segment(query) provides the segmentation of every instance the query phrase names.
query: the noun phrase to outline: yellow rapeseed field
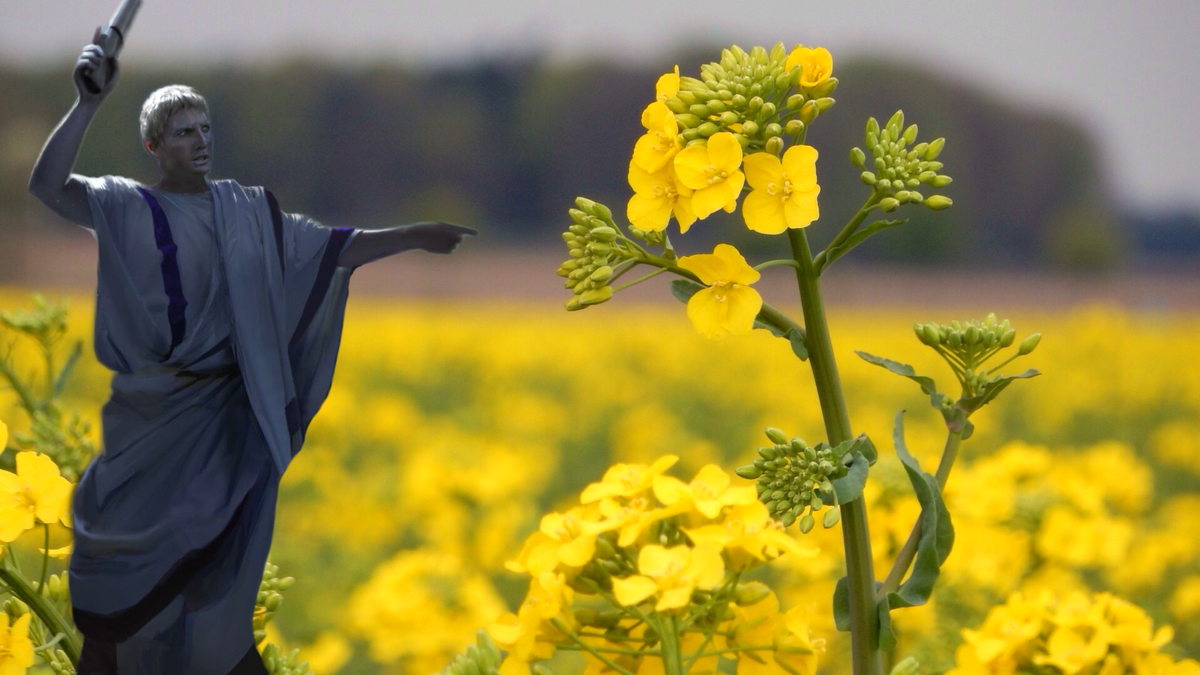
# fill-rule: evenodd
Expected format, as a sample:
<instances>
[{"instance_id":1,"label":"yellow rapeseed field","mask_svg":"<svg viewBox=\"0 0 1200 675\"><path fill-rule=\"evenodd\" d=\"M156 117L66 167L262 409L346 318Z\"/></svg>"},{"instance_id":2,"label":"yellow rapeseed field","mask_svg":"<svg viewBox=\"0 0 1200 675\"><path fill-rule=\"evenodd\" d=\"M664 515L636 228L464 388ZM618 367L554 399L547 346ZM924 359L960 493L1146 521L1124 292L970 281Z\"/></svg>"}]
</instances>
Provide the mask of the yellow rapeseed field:
<instances>
[{"instance_id":1,"label":"yellow rapeseed field","mask_svg":"<svg viewBox=\"0 0 1200 675\"><path fill-rule=\"evenodd\" d=\"M615 462L648 463L669 453L681 457L670 473L687 481L709 462L731 470L752 460L768 425L815 444L825 438L810 368L766 330L713 342L698 335L679 304L631 307L613 303L569 315L556 303L431 303L357 298L350 301L333 389L282 484L271 561L296 580L268 633L271 640L295 647L315 673L430 673L439 670L483 628L521 602L529 579L506 570L544 513L565 510ZM1006 314L1021 336L1042 332L1039 348L1020 362L1044 375L1017 383L972 418L978 430L963 445L945 494L958 538L929 606L895 612L900 642L895 656L915 655L927 673L968 666L977 642L964 642L963 628L979 631L990 608L1049 589L1064 597L1072 590L1107 591L1144 609L1155 625L1174 627L1164 651L1178 658L1200 653L1200 360L1196 348L1200 317L1095 306L1070 311ZM920 510L892 449L892 422L898 409L906 409L908 447L930 471L946 438L943 422L916 385L858 359L856 349L910 363L953 393L953 378L942 360L913 336L912 322L980 318L989 311L839 309L830 308L831 333L855 432L865 432L881 451L866 488L876 570L886 571ZM816 558L782 558L750 575L777 589L782 606L806 608L814 635L830 644L819 671L848 672L848 650L833 625L830 598L842 564L840 527L790 534L822 550ZM93 422L92 437L100 447L98 420L110 377L90 352L93 299L83 294L70 297L70 341L83 340L85 353L66 391L65 406ZM8 391L0 391L0 417L15 435L29 425ZM28 290L0 288L0 310L30 307ZM561 654L549 663L556 673L582 672L586 662L576 654ZM36 373L39 356L18 340L13 346L13 362ZM17 547L35 553L43 540L30 534ZM51 547L70 540L62 527L53 531Z\"/></svg>"}]
</instances>

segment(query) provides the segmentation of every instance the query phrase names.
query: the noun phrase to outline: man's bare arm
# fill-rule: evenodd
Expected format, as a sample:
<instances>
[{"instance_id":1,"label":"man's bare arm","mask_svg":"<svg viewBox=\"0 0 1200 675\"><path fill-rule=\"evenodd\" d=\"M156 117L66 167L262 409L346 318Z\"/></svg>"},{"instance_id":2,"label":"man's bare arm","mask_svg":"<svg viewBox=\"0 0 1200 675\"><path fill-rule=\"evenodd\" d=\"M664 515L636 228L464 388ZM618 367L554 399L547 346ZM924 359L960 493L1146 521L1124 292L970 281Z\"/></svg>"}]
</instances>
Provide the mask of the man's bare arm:
<instances>
[{"instance_id":1,"label":"man's bare arm","mask_svg":"<svg viewBox=\"0 0 1200 675\"><path fill-rule=\"evenodd\" d=\"M361 232L339 255L338 266L355 267L407 250L422 249L430 252L448 254L454 250L464 236L479 234L474 228L439 222L422 222L379 230L369 230Z\"/></svg>"},{"instance_id":2,"label":"man's bare arm","mask_svg":"<svg viewBox=\"0 0 1200 675\"><path fill-rule=\"evenodd\" d=\"M84 136L91 121L102 102L115 85L118 66L115 59L110 59L112 74L101 92L93 95L83 82L86 72L99 68L105 56L102 48L97 43L101 31L97 28L92 44L86 45L74 69L73 77L79 96L75 104L50 136L35 165L29 183L29 191L58 215L87 227L93 227L86 189L80 178L71 172Z\"/></svg>"}]
</instances>

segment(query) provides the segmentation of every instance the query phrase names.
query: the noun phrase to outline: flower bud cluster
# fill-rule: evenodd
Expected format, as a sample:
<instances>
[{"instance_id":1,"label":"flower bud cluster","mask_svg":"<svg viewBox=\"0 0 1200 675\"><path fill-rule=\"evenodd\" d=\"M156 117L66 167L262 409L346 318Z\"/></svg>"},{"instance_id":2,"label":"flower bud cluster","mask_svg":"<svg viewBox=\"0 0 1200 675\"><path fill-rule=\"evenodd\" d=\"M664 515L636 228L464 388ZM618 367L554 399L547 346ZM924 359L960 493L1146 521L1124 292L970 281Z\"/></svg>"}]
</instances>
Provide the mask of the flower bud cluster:
<instances>
[{"instance_id":1,"label":"flower bud cluster","mask_svg":"<svg viewBox=\"0 0 1200 675\"><path fill-rule=\"evenodd\" d=\"M758 448L760 457L751 464L738 468L735 473L744 478L757 480L756 493L773 517L787 527L799 520L801 532L808 533L815 525L815 516L826 503L832 505L822 519L824 527L830 528L840 520L840 509L837 505L832 480L846 475L847 471L840 456L825 442L813 447L807 446L803 439L795 437L789 440L783 432L775 428L768 428L765 432L774 445Z\"/></svg>"},{"instance_id":2,"label":"flower bud cluster","mask_svg":"<svg viewBox=\"0 0 1200 675\"><path fill-rule=\"evenodd\" d=\"M986 386L998 380L1002 376L995 372L1000 366L996 366L989 371L979 369L983 364L1000 351L1014 344L1016 332L1008 319L999 321L994 313L989 313L984 320L953 321L948 324L926 323L913 325L914 332L922 343L933 348L943 356L963 381L965 396L982 391ZM1019 345L1017 353L1002 363L1001 366L1020 356L1028 355L1035 349L1041 337L1038 332L1026 337Z\"/></svg>"},{"instance_id":3,"label":"flower bud cluster","mask_svg":"<svg viewBox=\"0 0 1200 675\"><path fill-rule=\"evenodd\" d=\"M483 629L477 632L476 642L468 646L464 652L457 655L451 663L442 671L441 675L497 675L502 658L499 648Z\"/></svg>"},{"instance_id":4,"label":"flower bud cluster","mask_svg":"<svg viewBox=\"0 0 1200 675\"><path fill-rule=\"evenodd\" d=\"M291 588L295 581L293 577L278 577L278 566L268 562L265 566L253 616L253 626L256 643L261 642L265 637L265 624L270 622L277 611L283 599L281 592Z\"/></svg>"},{"instance_id":5,"label":"flower bud cluster","mask_svg":"<svg viewBox=\"0 0 1200 675\"><path fill-rule=\"evenodd\" d=\"M791 93L800 81L802 66L788 65L789 54L782 43L777 43L769 50L757 45L748 52L735 45L722 51L720 61L701 65L701 78L680 77L678 93L663 100L675 117L681 132L681 142L686 145L706 144L708 138L721 131L732 132L744 150L752 147L778 153L783 149L783 134L798 136L815 117L835 102L830 96L837 87L837 79L829 77L810 87Z\"/></svg>"},{"instance_id":6,"label":"flower bud cluster","mask_svg":"<svg viewBox=\"0 0 1200 675\"><path fill-rule=\"evenodd\" d=\"M308 667L309 661L300 661L299 648L294 648L284 655L279 647L273 643L269 643L263 649L261 655L264 666L271 675L315 675Z\"/></svg>"},{"instance_id":7,"label":"flower bud cluster","mask_svg":"<svg viewBox=\"0 0 1200 675\"><path fill-rule=\"evenodd\" d=\"M578 208L569 210L573 223L562 236L569 250L570 258L559 267L557 274L566 278L565 287L572 290L575 296L566 303L566 309L572 311L610 300L613 294L609 281L613 276L615 266L633 256L632 252L621 239L618 228L613 221L611 212L606 206L580 196L576 201Z\"/></svg>"},{"instance_id":8,"label":"flower bud cluster","mask_svg":"<svg viewBox=\"0 0 1200 675\"><path fill-rule=\"evenodd\" d=\"M942 210L952 205L952 200L944 195L925 196L917 189L923 185L936 189L952 183L951 177L939 174L944 165L936 160L944 146L944 138L915 144L918 129L915 124L905 128L903 111L897 111L882 129L875 118L869 118L865 133L865 144L873 154L873 163L869 166L864 151L856 147L851 150L851 161L862 170L861 179L863 183L874 188L881 200L880 205L883 211L890 212L907 203L922 203L934 210Z\"/></svg>"}]
</instances>

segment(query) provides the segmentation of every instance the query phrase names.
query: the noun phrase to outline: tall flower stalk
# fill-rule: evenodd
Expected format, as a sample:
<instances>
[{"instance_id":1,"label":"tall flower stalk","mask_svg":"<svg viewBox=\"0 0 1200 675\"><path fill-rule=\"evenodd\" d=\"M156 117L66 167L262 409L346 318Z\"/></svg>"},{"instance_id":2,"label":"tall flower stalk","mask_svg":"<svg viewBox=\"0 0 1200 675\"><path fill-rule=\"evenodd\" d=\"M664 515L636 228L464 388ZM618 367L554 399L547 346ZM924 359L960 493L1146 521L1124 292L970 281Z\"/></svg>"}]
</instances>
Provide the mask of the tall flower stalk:
<instances>
[{"instance_id":1,"label":"tall flower stalk","mask_svg":"<svg viewBox=\"0 0 1200 675\"><path fill-rule=\"evenodd\" d=\"M910 366L860 352L862 358L917 382L946 422L949 438L936 476L923 470L905 447L902 414L897 415L893 443L922 507L910 538L882 583L875 576L863 487L878 454L872 440L854 434L840 381L819 281L836 261L867 239L906 220L869 220L873 213L891 213L912 204L938 211L953 205L950 198L934 192L952 183L938 158L946 141L917 142L917 130L899 110L882 125L870 117L863 132L866 149L852 148L849 156L869 194L825 250L813 254L804 230L820 218L817 150L804 143L809 129L834 106L833 56L824 48L798 45L789 51L780 43L771 48L726 48L717 62L701 65L699 79L680 75L678 67L658 79L654 99L640 117L647 132L635 142L628 176L633 193L626 210L628 232L617 223L608 207L581 197L570 212L573 223L564 235L571 258L558 269L575 296L566 303L568 311L608 302L619 291L663 273L675 274L671 292L687 304L687 315L701 335L712 340L744 335L759 327L785 340L793 353L811 366L828 440L811 447L777 429L767 429L773 445L759 449L760 458L736 472L755 483L755 494L778 524L810 532L818 516L826 529L842 523L846 571L832 599L837 626L850 632L854 674L882 674L885 652L895 647L890 612L926 602L953 543L953 526L940 494L961 444L973 431L968 417L1016 379L1037 375L1035 370L1007 376L981 368L984 361L1013 342L1015 331L990 315L986 321L952 325L918 324L916 336L946 359L963 388L958 399L939 392L933 379L916 374ZM674 216L682 234L717 211L736 212L742 195L742 215L747 229L767 236L786 233L791 257L751 265L732 245L721 243L710 253L679 256L666 231ZM762 270L779 264L794 268L804 321L798 322L764 300L753 286ZM675 622L648 619L666 673L680 673L679 642ZM612 282L639 265L654 270L615 287ZM1027 354L1037 342L1034 335L1011 358ZM625 586L620 567L612 569L614 587ZM686 529L680 542L699 545Z\"/></svg>"}]
</instances>

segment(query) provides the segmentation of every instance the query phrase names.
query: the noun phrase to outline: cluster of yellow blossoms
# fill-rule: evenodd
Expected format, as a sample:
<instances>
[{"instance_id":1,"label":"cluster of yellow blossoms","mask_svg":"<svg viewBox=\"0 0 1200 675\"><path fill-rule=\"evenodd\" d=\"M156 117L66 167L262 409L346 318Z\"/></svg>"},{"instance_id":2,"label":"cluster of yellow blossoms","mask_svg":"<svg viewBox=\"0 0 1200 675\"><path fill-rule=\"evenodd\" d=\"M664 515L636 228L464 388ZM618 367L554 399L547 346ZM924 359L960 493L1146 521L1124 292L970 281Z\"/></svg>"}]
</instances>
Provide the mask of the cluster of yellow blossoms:
<instances>
[{"instance_id":1,"label":"cluster of yellow blossoms","mask_svg":"<svg viewBox=\"0 0 1200 675\"><path fill-rule=\"evenodd\" d=\"M1154 631L1152 619L1139 607L1107 593L1083 594L1078 592L1059 600L1052 591L1044 590L1032 597L1015 592L1004 605L992 608L979 630L963 629L964 642L957 651L957 667L947 675L985 675L1022 672L1056 672L1062 675L1113 675L1134 672L1167 675L1200 675L1200 663L1191 659L1177 661L1159 650L1173 638L1172 628L1165 626Z\"/></svg>"},{"instance_id":2,"label":"cluster of yellow blossoms","mask_svg":"<svg viewBox=\"0 0 1200 675\"><path fill-rule=\"evenodd\" d=\"M739 583L742 574L788 552L800 557L815 557L817 550L800 546L768 513L750 486L732 486L731 476L714 464L704 466L692 481L686 483L665 473L679 458L666 455L650 465L616 464L581 493L580 504L563 513L548 513L508 569L531 575L530 590L516 613L506 613L489 627L490 636L508 653L499 671L505 675L530 672L529 664L552 657L559 648L583 652L590 666L586 672L662 673L669 658L699 668L698 672L714 672L720 656L738 660L738 673L777 672L812 675L823 641L811 639L806 618L796 610L781 614L775 594L760 583Z\"/></svg>"}]
</instances>

